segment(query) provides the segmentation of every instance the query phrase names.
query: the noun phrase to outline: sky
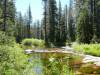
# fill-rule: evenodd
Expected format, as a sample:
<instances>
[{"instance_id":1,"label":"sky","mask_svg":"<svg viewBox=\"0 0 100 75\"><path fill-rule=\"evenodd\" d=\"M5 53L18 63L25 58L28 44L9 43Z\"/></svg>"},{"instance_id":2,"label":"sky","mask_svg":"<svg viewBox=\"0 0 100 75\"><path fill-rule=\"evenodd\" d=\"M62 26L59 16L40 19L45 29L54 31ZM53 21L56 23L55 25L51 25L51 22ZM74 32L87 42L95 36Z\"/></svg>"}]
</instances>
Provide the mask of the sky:
<instances>
[{"instance_id":1,"label":"sky","mask_svg":"<svg viewBox=\"0 0 100 75\"><path fill-rule=\"evenodd\" d=\"M43 16L43 4L42 0L16 0L16 4L15 2L16 6L17 12L21 12L23 16L27 11L29 6L30 3L32 15L33 19L33 21L36 20L41 20L41 19ZM62 6L63 7L67 4L69 4L69 0L61 0ZM55 0L57 1L57 6L59 2L59 0Z\"/></svg>"}]
</instances>

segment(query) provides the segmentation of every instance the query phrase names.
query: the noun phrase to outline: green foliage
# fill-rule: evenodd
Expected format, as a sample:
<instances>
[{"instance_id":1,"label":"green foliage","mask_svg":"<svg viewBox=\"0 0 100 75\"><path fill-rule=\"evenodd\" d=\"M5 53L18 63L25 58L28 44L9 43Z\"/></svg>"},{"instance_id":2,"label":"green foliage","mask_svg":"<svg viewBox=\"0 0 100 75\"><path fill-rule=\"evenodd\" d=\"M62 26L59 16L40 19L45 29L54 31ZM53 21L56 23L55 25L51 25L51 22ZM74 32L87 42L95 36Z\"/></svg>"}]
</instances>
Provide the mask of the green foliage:
<instances>
[{"instance_id":1,"label":"green foliage","mask_svg":"<svg viewBox=\"0 0 100 75\"><path fill-rule=\"evenodd\" d=\"M81 45L77 44L73 44L72 46L75 50L79 52L82 51L87 54L90 54L96 56L100 56L100 44L79 44Z\"/></svg>"},{"instance_id":2,"label":"green foliage","mask_svg":"<svg viewBox=\"0 0 100 75\"><path fill-rule=\"evenodd\" d=\"M31 68L32 68L32 64L29 64L28 60L27 62L28 59L26 55L25 55L23 51L19 46L20 45L15 44L17 45L14 45L14 47L6 46L0 46L0 74L3 75L26 75L23 73L27 73L29 75L33 75L28 73L29 72L32 73Z\"/></svg>"},{"instance_id":3,"label":"green foliage","mask_svg":"<svg viewBox=\"0 0 100 75\"><path fill-rule=\"evenodd\" d=\"M7 33L10 33L8 34L12 35L13 32L14 34L14 27L13 27L15 24L15 18L16 10L14 0L7 1L7 0L6 1L6 3L2 0L0 2L0 26L1 24L0 30L1 30L5 31L6 29ZM4 27L5 24L6 27ZM5 18L5 22L4 20ZM5 9L7 10L4 10ZM5 15L5 16L4 17L4 15ZM13 31L10 31L11 30Z\"/></svg>"},{"instance_id":4,"label":"green foliage","mask_svg":"<svg viewBox=\"0 0 100 75\"><path fill-rule=\"evenodd\" d=\"M45 59L43 62L45 63L43 63L45 67L44 66L44 71L45 75L68 75L66 74L70 75L74 75L72 69L70 68L68 62L69 64L69 59L68 58L70 57L63 57L63 59L59 58L60 56L61 58L61 54L58 58L58 54L56 55L50 55L49 61ZM55 58L54 59L54 57L55 57Z\"/></svg>"},{"instance_id":5,"label":"green foliage","mask_svg":"<svg viewBox=\"0 0 100 75\"><path fill-rule=\"evenodd\" d=\"M92 28L90 27L92 27L89 23L89 17L86 9L85 7L82 11L81 9L80 15L78 19L77 24L78 25L77 28L77 39L79 43L90 43L92 38Z\"/></svg>"},{"instance_id":6,"label":"green foliage","mask_svg":"<svg viewBox=\"0 0 100 75\"><path fill-rule=\"evenodd\" d=\"M28 64L27 57L24 53L22 48L20 48L20 45L15 43L15 41L11 36L7 36L4 32L0 32L0 39L1 37L0 42L0 75L25 75L24 72L24 71L28 73L29 71L26 70L28 65L29 66L31 65L29 64Z\"/></svg>"},{"instance_id":7,"label":"green foliage","mask_svg":"<svg viewBox=\"0 0 100 75\"><path fill-rule=\"evenodd\" d=\"M99 2L98 0L97 5L100 6L100 1Z\"/></svg>"},{"instance_id":8,"label":"green foliage","mask_svg":"<svg viewBox=\"0 0 100 75\"><path fill-rule=\"evenodd\" d=\"M0 59L1 57L0 62L0 71L1 75L9 75L7 74L11 75L12 74L13 75L13 74L17 75L17 73L20 74L24 67L24 65L25 59L23 59L25 55L23 53L22 55L21 49L17 46L12 47L4 45L3 45L1 46L0 47ZM15 73L13 72L16 71ZM9 74L10 72L11 74ZM23 55L24 55L24 56L23 57ZM11 71L11 69L12 69L12 70ZM9 72L8 73L8 71L9 71Z\"/></svg>"},{"instance_id":9,"label":"green foliage","mask_svg":"<svg viewBox=\"0 0 100 75\"><path fill-rule=\"evenodd\" d=\"M48 2L47 6L48 4L46 11L48 9L47 15L48 13L47 18L47 32L46 30L47 34L45 35L49 35L46 37L48 37L48 41L52 43L56 42L55 41L55 31L57 23L56 18L57 20L57 11L56 0L50 0L46 1Z\"/></svg>"},{"instance_id":10,"label":"green foliage","mask_svg":"<svg viewBox=\"0 0 100 75\"><path fill-rule=\"evenodd\" d=\"M71 42L75 41L75 33L76 35L75 29L75 25L74 21L75 21L72 13L73 11L73 0L70 0L69 8L68 13L69 11L68 16L68 24L67 29L68 27L67 32L67 36L69 41Z\"/></svg>"},{"instance_id":11,"label":"green foliage","mask_svg":"<svg viewBox=\"0 0 100 75\"><path fill-rule=\"evenodd\" d=\"M79 1L75 1L79 3L76 4L78 4L76 8L77 8L78 11L76 12L78 12L77 17L77 26L76 24L77 30L77 38L78 42L83 43L90 43L92 40L93 43L98 42L99 42L100 34L99 35L100 29L100 25L99 27L100 21L99 22L100 15L99 11L100 12L99 8L100 10L99 6L100 8L99 4L100 6L100 1L98 0L83 0Z\"/></svg>"},{"instance_id":12,"label":"green foliage","mask_svg":"<svg viewBox=\"0 0 100 75\"><path fill-rule=\"evenodd\" d=\"M27 15L28 19L27 17L27 38L31 38L31 31L30 33L31 26L30 26L32 22L32 17L30 5L29 6L29 7Z\"/></svg>"},{"instance_id":13,"label":"green foliage","mask_svg":"<svg viewBox=\"0 0 100 75\"><path fill-rule=\"evenodd\" d=\"M25 39L22 41L22 45L25 47L30 47L33 48L31 47L43 48L45 47L45 42L43 40L35 39Z\"/></svg>"},{"instance_id":14,"label":"green foliage","mask_svg":"<svg viewBox=\"0 0 100 75\"><path fill-rule=\"evenodd\" d=\"M16 43L15 42L14 39L15 41L14 37L8 36L5 32L1 32L0 30L0 45L8 45L10 46Z\"/></svg>"}]
</instances>

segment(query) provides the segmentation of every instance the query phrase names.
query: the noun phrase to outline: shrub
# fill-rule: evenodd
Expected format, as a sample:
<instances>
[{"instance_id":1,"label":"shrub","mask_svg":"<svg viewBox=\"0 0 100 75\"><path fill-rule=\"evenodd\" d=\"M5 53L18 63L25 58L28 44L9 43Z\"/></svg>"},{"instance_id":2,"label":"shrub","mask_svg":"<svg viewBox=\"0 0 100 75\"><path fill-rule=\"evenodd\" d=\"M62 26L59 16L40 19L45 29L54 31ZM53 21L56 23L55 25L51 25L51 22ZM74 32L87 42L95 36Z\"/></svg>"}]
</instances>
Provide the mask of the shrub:
<instances>
[{"instance_id":1,"label":"shrub","mask_svg":"<svg viewBox=\"0 0 100 75\"><path fill-rule=\"evenodd\" d=\"M7 45L11 46L15 44L15 40L14 37L10 36L9 36L4 32L0 31L0 45Z\"/></svg>"},{"instance_id":2,"label":"shrub","mask_svg":"<svg viewBox=\"0 0 100 75\"><path fill-rule=\"evenodd\" d=\"M32 44L33 40L29 39L26 39L22 41L22 44L25 46L32 46Z\"/></svg>"},{"instance_id":3,"label":"shrub","mask_svg":"<svg viewBox=\"0 0 100 75\"><path fill-rule=\"evenodd\" d=\"M45 42L43 40L35 39L24 39L22 42L23 47L24 45L24 49L25 47L30 48L34 47L32 46L39 48L44 48L45 46Z\"/></svg>"},{"instance_id":4,"label":"shrub","mask_svg":"<svg viewBox=\"0 0 100 75\"><path fill-rule=\"evenodd\" d=\"M2 46L4 45L0 46L0 75L25 75L27 72L27 75L34 75L32 74L33 72L32 70L31 72L33 65L34 64L30 64L28 61L28 59L27 55L24 54L22 49L20 48L18 44L17 43L14 47L6 46Z\"/></svg>"},{"instance_id":5,"label":"shrub","mask_svg":"<svg viewBox=\"0 0 100 75\"><path fill-rule=\"evenodd\" d=\"M16 43L13 37L7 35L3 32L0 32L0 75L25 75L24 72L26 73L30 72L28 70L32 69L30 67L27 71L26 68L27 70L27 66L33 66L29 64L27 60L28 60L27 56L25 55L22 48L21 49L19 44L16 44ZM30 75L29 73L28 75Z\"/></svg>"}]
</instances>

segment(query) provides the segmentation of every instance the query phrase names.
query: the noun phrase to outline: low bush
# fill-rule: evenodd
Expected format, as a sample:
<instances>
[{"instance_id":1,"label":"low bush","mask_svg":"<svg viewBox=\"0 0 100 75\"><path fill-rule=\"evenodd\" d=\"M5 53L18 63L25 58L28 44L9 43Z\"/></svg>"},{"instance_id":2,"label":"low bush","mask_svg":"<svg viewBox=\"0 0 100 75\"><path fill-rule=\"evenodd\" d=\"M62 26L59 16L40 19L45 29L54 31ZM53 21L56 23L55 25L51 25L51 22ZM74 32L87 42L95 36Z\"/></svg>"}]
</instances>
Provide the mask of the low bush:
<instances>
[{"instance_id":1,"label":"low bush","mask_svg":"<svg viewBox=\"0 0 100 75\"><path fill-rule=\"evenodd\" d=\"M22 48L21 49L19 44L16 44L15 39L14 41L13 37L7 35L3 32L0 32L0 39L1 37L0 42L0 75L25 75L25 74L29 75L33 75L34 74L29 74L28 73L30 73L29 70L33 69L31 68L29 68L27 67L31 66L33 66L29 64L27 55L25 55ZM27 68L29 69L27 71Z\"/></svg>"},{"instance_id":2,"label":"low bush","mask_svg":"<svg viewBox=\"0 0 100 75\"><path fill-rule=\"evenodd\" d=\"M100 56L100 44L73 44L72 47L78 52L83 51L84 53L96 56Z\"/></svg>"},{"instance_id":3,"label":"low bush","mask_svg":"<svg viewBox=\"0 0 100 75\"><path fill-rule=\"evenodd\" d=\"M15 38L11 36L9 36L4 32L0 31L0 45L7 45L11 46L15 44Z\"/></svg>"},{"instance_id":4,"label":"low bush","mask_svg":"<svg viewBox=\"0 0 100 75\"><path fill-rule=\"evenodd\" d=\"M22 46L25 48L30 48L34 47L39 48L44 48L45 46L45 42L43 40L35 39L24 39L22 42Z\"/></svg>"}]
</instances>

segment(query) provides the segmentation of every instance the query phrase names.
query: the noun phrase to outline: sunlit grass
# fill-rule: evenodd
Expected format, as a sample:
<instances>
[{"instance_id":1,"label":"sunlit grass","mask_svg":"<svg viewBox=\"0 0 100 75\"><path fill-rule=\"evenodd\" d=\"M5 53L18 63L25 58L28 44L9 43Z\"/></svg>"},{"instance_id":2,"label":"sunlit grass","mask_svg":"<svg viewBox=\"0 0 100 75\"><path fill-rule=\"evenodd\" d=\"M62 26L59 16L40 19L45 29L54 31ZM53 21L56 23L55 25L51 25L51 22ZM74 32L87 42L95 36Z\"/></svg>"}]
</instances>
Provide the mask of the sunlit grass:
<instances>
[{"instance_id":1,"label":"sunlit grass","mask_svg":"<svg viewBox=\"0 0 100 75\"><path fill-rule=\"evenodd\" d=\"M24 39L22 42L22 47L25 49L29 49L40 48L44 48L45 46L45 42L43 40L35 39L31 38L33 39Z\"/></svg>"},{"instance_id":2,"label":"sunlit grass","mask_svg":"<svg viewBox=\"0 0 100 75\"><path fill-rule=\"evenodd\" d=\"M73 44L72 46L74 49L75 50L78 52L82 52L81 51L84 53L96 56L100 56L100 44Z\"/></svg>"}]
</instances>

